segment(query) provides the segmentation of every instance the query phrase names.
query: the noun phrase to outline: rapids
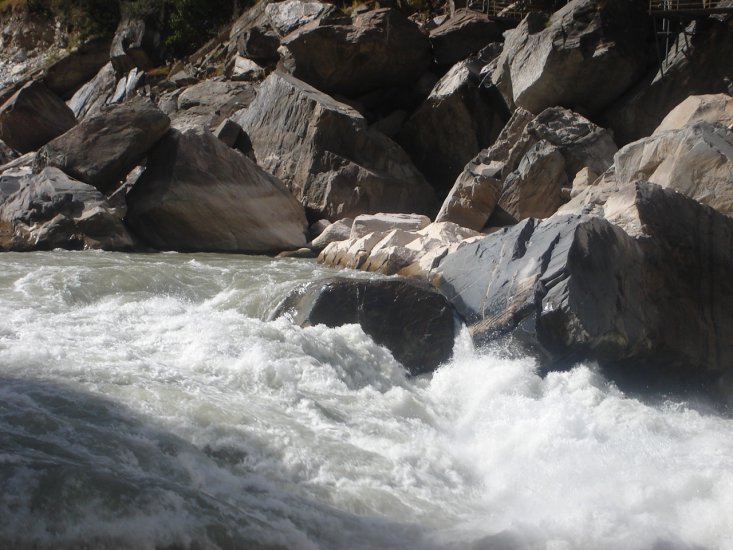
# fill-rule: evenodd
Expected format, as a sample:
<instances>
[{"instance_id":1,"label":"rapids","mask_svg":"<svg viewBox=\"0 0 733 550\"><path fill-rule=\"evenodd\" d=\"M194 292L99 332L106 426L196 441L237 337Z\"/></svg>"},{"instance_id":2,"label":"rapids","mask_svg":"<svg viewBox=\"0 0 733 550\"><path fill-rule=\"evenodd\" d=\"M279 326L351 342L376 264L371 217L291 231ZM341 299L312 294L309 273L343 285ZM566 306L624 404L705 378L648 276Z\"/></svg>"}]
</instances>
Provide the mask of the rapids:
<instances>
[{"instance_id":1,"label":"rapids","mask_svg":"<svg viewBox=\"0 0 733 550\"><path fill-rule=\"evenodd\" d=\"M518 549L733 549L733 419L674 400L650 402L624 394L588 364L541 378L533 361L472 348L465 333L458 337L454 359L431 376L408 380L389 352L373 343L357 326L296 328L286 320L262 321L270 307L297 283L334 273L309 261L214 255L77 253L60 252L0 255L0 548L67 548Z\"/></svg>"}]
</instances>

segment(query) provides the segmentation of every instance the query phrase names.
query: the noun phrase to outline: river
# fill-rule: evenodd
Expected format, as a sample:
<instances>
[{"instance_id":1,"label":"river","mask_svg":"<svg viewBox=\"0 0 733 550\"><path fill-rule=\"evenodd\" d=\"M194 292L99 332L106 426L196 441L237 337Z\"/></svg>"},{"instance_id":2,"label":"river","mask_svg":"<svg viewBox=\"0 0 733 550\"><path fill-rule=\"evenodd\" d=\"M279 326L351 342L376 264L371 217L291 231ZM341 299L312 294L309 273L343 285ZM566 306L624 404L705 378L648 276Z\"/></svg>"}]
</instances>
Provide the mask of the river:
<instances>
[{"instance_id":1,"label":"river","mask_svg":"<svg viewBox=\"0 0 733 550\"><path fill-rule=\"evenodd\" d=\"M78 253L56 252L0 255L0 548L204 548L561 550L570 549L733 549L733 419L712 409L665 399L646 400L622 393L590 364L540 378L532 360L473 348L466 334L458 336L454 359L431 376L409 379L387 351L374 344L357 326L298 328L284 319L263 321L271 307L296 284L335 273L310 261L222 255Z\"/></svg>"}]
</instances>

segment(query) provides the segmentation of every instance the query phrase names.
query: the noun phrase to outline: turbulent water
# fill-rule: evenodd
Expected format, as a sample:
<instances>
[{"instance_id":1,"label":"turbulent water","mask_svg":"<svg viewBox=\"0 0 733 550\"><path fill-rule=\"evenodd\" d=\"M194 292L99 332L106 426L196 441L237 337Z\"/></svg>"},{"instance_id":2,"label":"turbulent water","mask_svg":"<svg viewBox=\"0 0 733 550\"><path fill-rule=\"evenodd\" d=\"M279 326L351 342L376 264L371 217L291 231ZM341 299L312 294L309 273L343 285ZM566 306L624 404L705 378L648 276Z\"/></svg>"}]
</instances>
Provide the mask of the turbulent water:
<instances>
[{"instance_id":1,"label":"turbulent water","mask_svg":"<svg viewBox=\"0 0 733 550\"><path fill-rule=\"evenodd\" d=\"M733 419L674 402L653 405L624 395L589 366L581 365L569 372L538 376L531 362L472 350L465 336L458 337L455 358L432 376L409 380L388 352L373 343L357 326L297 328L285 320L263 322L269 308L295 284L330 273L310 262L229 256L168 254L150 255L57 252L0 256L0 548L236 548L349 549L353 548L582 549L733 549Z\"/></svg>"}]
</instances>

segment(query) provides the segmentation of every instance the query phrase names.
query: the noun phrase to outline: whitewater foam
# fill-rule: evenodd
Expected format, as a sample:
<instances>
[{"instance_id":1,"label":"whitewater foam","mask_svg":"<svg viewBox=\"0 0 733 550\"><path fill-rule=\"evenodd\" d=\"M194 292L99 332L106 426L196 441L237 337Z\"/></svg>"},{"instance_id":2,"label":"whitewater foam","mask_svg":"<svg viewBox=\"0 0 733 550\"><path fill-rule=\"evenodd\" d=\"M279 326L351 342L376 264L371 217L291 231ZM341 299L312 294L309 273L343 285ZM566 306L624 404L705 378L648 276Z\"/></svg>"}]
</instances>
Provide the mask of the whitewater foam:
<instances>
[{"instance_id":1,"label":"whitewater foam","mask_svg":"<svg viewBox=\"0 0 733 550\"><path fill-rule=\"evenodd\" d=\"M264 322L267 310L295 284L333 273L310 262L209 255L128 255L55 252L1 257L0 288L0 547L201 547L368 548L733 549L733 420L673 402L655 406L624 394L588 364L541 378L530 359L508 359L490 351L475 352L463 332L454 359L431 376L409 379L387 350L374 344L358 326L298 328L283 320Z\"/></svg>"}]
</instances>

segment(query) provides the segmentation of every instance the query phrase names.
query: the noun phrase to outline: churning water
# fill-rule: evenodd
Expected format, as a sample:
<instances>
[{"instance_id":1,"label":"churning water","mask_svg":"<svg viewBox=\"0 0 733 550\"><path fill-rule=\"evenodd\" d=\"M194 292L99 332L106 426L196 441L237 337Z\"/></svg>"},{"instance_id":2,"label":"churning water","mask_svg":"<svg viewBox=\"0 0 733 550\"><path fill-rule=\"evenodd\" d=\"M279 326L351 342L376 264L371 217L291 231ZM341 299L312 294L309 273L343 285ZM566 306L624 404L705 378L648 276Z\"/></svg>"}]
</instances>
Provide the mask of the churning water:
<instances>
[{"instance_id":1,"label":"churning water","mask_svg":"<svg viewBox=\"0 0 733 550\"><path fill-rule=\"evenodd\" d=\"M672 402L654 406L624 395L588 365L540 378L531 360L512 360L473 351L462 336L457 343L456 357L432 376L408 380L389 353L372 342L357 326L297 328L284 320L262 321L270 306L296 284L330 272L310 262L233 256L168 254L148 255L57 252L0 256L0 548L167 548L412 549L733 549L733 420Z\"/></svg>"}]
</instances>

